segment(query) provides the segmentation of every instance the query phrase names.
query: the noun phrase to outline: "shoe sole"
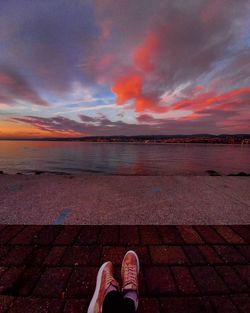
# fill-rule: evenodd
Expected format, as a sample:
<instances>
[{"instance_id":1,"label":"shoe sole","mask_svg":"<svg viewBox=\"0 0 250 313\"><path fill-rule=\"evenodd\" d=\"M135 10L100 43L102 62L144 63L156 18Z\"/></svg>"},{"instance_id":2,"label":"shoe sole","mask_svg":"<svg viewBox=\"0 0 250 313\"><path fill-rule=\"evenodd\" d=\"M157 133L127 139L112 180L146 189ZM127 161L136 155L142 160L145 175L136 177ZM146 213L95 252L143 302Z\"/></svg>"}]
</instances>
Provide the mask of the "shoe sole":
<instances>
[{"instance_id":1,"label":"shoe sole","mask_svg":"<svg viewBox=\"0 0 250 313\"><path fill-rule=\"evenodd\" d=\"M96 284L95 291L92 298L90 303L88 309L87 313L95 313L94 308L95 310L95 305L97 300L100 289L101 283L102 274L105 267L109 262L105 262L100 268L98 272L97 278L96 280Z\"/></svg>"}]
</instances>

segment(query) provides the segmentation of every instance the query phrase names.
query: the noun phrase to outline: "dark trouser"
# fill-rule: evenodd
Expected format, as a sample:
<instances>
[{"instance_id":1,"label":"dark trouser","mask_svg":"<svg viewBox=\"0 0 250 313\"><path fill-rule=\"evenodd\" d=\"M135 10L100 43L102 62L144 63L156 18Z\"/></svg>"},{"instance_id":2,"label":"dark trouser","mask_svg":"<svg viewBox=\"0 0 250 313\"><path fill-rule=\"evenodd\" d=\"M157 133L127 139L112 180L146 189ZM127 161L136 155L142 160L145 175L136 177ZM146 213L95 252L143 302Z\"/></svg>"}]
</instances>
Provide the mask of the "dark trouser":
<instances>
[{"instance_id":1,"label":"dark trouser","mask_svg":"<svg viewBox=\"0 0 250 313\"><path fill-rule=\"evenodd\" d=\"M107 294L104 300L103 307L103 313L135 313L135 306L133 300L132 300L128 298L124 298L122 294L116 291L112 291Z\"/></svg>"}]
</instances>

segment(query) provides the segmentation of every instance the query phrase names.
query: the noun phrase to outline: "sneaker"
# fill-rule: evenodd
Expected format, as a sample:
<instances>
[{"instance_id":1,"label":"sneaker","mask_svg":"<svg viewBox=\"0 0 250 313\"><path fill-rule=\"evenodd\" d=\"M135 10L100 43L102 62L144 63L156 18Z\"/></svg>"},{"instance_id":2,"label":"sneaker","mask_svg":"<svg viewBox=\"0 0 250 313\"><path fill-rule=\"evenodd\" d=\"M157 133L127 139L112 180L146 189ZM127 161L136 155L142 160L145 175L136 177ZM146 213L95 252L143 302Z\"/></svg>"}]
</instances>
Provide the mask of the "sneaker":
<instances>
[{"instance_id":1,"label":"sneaker","mask_svg":"<svg viewBox=\"0 0 250 313\"><path fill-rule=\"evenodd\" d=\"M121 271L122 285L122 292L126 298L126 294L130 294L130 296L132 292L133 297L128 297L135 301L134 302L136 311L138 307L138 301L139 285L138 281L139 273L139 260L137 254L133 251L129 250L126 254L123 259Z\"/></svg>"},{"instance_id":2,"label":"sneaker","mask_svg":"<svg viewBox=\"0 0 250 313\"><path fill-rule=\"evenodd\" d=\"M107 290L111 288L109 287L114 287L118 292L119 288L119 284L118 283L113 276L113 264L110 262L105 262L101 267L98 272L95 291L90 303L87 313L101 313L104 300L105 297L107 293Z\"/></svg>"}]
</instances>

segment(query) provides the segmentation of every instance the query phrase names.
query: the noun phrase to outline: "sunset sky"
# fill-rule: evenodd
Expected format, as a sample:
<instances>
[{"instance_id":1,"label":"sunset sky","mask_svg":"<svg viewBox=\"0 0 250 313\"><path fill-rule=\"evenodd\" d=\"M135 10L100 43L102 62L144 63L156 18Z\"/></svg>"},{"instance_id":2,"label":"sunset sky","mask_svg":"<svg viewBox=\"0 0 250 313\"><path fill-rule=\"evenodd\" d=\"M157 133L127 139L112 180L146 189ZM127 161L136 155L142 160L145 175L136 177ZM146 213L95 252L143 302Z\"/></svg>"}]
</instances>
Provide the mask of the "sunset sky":
<instances>
[{"instance_id":1,"label":"sunset sky","mask_svg":"<svg viewBox=\"0 0 250 313\"><path fill-rule=\"evenodd\" d=\"M0 137L61 137L93 135L126 135L143 134L250 133L250 1L244 0L85 0L0 0Z\"/></svg>"}]
</instances>

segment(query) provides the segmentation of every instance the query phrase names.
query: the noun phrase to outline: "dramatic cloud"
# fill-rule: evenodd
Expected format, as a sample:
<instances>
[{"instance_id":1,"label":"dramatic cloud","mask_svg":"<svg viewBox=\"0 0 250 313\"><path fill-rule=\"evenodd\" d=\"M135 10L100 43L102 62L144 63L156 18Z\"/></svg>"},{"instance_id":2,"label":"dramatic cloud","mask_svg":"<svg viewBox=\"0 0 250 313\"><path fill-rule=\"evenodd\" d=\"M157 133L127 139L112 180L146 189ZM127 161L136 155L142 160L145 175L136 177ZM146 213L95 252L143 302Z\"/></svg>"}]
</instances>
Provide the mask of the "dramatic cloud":
<instances>
[{"instance_id":1,"label":"dramatic cloud","mask_svg":"<svg viewBox=\"0 0 250 313\"><path fill-rule=\"evenodd\" d=\"M197 82L207 71L211 71L215 68L216 62L221 61L233 46L238 36L242 34L241 26L238 20L240 15L244 15L244 8L246 8L246 1L240 1L241 5L238 3L230 1L230 4L223 1L198 2L194 3L188 7L181 1L165 1L165 5L158 1L155 5L159 5L160 10L157 15L151 18L150 31L146 31L139 40L142 42L133 49L129 66L123 69L123 73L115 80L112 90L117 96L117 104L123 104L127 100L134 99L134 107L136 112L148 111L165 112L164 108L159 106L160 96L167 91L173 90L179 86L188 83L194 87ZM240 79L232 74L230 85L237 83L233 80ZM136 76L136 92L133 83ZM243 78L246 79L247 75L247 70ZM248 70L249 68L249 56L248 58ZM191 2L186 0L185 4ZM128 26L130 20L128 15ZM125 98L122 103L121 98Z\"/></svg>"},{"instance_id":2,"label":"dramatic cloud","mask_svg":"<svg viewBox=\"0 0 250 313\"><path fill-rule=\"evenodd\" d=\"M219 95L217 95L213 92L202 93L197 95L197 96L192 98L183 100L175 103L168 109L176 110L183 109L187 109L195 111L205 108L212 108L216 110L220 110L224 109L225 111L229 109L234 109L237 113L243 107L249 109L250 101L250 86L248 87L244 87L226 92Z\"/></svg>"},{"instance_id":3,"label":"dramatic cloud","mask_svg":"<svg viewBox=\"0 0 250 313\"><path fill-rule=\"evenodd\" d=\"M9 127L15 123L21 125L29 124L39 130L46 129L51 137L55 132L81 134L111 134L116 131L122 134L140 133L151 134L167 133L238 132L249 132L248 114L249 110L250 62L250 42L249 38L250 26L250 4L248 0L175 0L85 0L54 0L33 1L25 0L0 1L0 130L4 120L16 116ZM84 111L86 115L79 120L78 113ZM7 125L3 134L8 135Z\"/></svg>"},{"instance_id":4,"label":"dramatic cloud","mask_svg":"<svg viewBox=\"0 0 250 313\"><path fill-rule=\"evenodd\" d=\"M27 104L32 104L46 106L49 104L39 96L26 81L17 74L4 71L0 71L0 102L3 102L4 104L8 104L12 105L19 101L22 101Z\"/></svg>"},{"instance_id":5,"label":"dramatic cloud","mask_svg":"<svg viewBox=\"0 0 250 313\"><path fill-rule=\"evenodd\" d=\"M134 100L135 108L135 112L141 112L147 109L153 111L158 112L162 112L166 111L166 109L158 105L154 98L149 95L144 95L142 91L143 77L137 74L132 74L125 77L118 79L112 88L112 90L117 96L117 105L121 105L125 104L128 100Z\"/></svg>"},{"instance_id":6,"label":"dramatic cloud","mask_svg":"<svg viewBox=\"0 0 250 313\"><path fill-rule=\"evenodd\" d=\"M122 134L128 128L133 131L139 126L135 125L130 125L125 123L121 121L113 122L108 119L102 114L96 117L91 117L84 115L78 115L81 121L77 121L67 118L60 116L55 117L51 118L44 118L33 116L29 116L13 118L12 121L16 121L31 125L36 128L43 131L54 133L66 133L71 136L82 136L91 135L91 136L100 134L100 132L104 135L112 135L116 133Z\"/></svg>"}]
</instances>

